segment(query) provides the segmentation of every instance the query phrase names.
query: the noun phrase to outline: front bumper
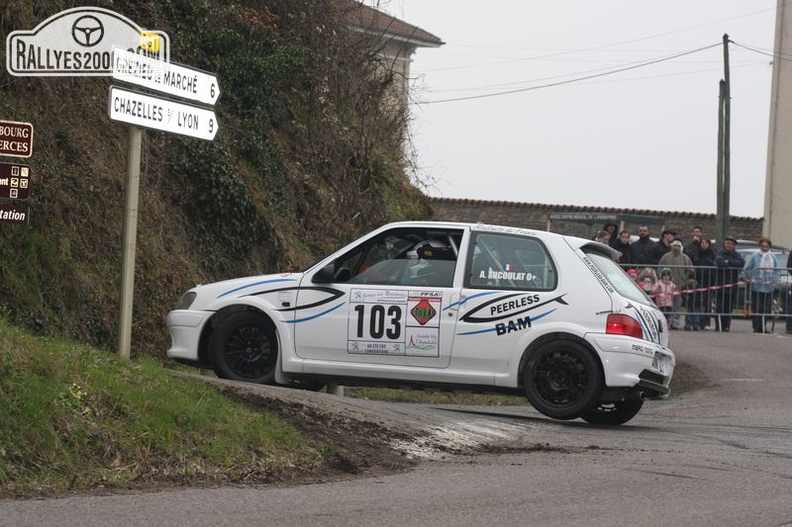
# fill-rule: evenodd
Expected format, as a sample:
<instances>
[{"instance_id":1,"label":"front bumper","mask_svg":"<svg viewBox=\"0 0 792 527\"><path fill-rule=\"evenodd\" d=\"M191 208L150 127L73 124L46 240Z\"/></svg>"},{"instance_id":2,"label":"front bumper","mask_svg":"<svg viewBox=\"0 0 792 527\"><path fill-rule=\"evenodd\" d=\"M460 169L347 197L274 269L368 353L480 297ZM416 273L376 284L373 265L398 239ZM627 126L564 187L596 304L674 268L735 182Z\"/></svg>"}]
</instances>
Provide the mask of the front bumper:
<instances>
[{"instance_id":1,"label":"front bumper","mask_svg":"<svg viewBox=\"0 0 792 527\"><path fill-rule=\"evenodd\" d=\"M166 323L171 339L171 345L167 352L167 356L175 360L194 362L200 362L199 352L200 338L205 325L211 317L211 312L188 310L173 310L166 316Z\"/></svg>"}]
</instances>

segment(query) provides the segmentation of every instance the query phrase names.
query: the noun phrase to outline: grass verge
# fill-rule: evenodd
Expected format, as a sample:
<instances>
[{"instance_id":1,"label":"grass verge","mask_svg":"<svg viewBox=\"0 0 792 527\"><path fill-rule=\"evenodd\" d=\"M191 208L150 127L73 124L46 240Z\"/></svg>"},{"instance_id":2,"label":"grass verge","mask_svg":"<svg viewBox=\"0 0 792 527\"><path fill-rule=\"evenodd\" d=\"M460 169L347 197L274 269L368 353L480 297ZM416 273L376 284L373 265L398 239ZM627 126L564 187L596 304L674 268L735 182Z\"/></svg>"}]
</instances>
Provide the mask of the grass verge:
<instances>
[{"instance_id":1,"label":"grass verge","mask_svg":"<svg viewBox=\"0 0 792 527\"><path fill-rule=\"evenodd\" d=\"M174 377L150 358L125 361L112 354L62 340L32 336L0 320L0 493L7 495L120 487L231 482L268 482L271 475L320 464L323 453L320 447L313 446L290 425L267 412L254 410L233 401L203 383Z\"/></svg>"}]
</instances>

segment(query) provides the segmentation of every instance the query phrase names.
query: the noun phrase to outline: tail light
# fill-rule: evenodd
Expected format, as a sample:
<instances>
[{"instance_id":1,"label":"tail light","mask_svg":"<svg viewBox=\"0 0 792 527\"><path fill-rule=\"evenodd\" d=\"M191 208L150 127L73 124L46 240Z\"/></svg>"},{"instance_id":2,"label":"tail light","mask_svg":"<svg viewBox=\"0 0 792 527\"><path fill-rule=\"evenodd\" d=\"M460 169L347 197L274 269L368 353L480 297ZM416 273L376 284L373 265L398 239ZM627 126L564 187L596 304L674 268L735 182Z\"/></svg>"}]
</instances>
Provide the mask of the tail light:
<instances>
[{"instance_id":1,"label":"tail light","mask_svg":"<svg viewBox=\"0 0 792 527\"><path fill-rule=\"evenodd\" d=\"M638 338L643 338L643 330L638 321L628 315L612 313L608 315L606 325L606 334L623 335Z\"/></svg>"}]
</instances>

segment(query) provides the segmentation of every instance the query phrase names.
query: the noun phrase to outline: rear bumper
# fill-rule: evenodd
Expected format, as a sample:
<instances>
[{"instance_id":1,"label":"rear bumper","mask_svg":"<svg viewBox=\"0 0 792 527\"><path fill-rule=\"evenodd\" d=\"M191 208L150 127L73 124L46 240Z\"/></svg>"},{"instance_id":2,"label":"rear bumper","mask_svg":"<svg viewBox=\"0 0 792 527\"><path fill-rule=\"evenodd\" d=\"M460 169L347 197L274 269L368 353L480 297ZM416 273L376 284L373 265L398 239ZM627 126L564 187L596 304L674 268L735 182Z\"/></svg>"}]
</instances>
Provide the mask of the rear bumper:
<instances>
[{"instance_id":1,"label":"rear bumper","mask_svg":"<svg viewBox=\"0 0 792 527\"><path fill-rule=\"evenodd\" d=\"M642 392L642 398L666 398L669 393L669 385L673 376L675 365L675 357L673 351L659 344L630 337L603 334L595 336L590 339L594 344L602 361L605 383L608 388L633 388Z\"/></svg>"}]
</instances>

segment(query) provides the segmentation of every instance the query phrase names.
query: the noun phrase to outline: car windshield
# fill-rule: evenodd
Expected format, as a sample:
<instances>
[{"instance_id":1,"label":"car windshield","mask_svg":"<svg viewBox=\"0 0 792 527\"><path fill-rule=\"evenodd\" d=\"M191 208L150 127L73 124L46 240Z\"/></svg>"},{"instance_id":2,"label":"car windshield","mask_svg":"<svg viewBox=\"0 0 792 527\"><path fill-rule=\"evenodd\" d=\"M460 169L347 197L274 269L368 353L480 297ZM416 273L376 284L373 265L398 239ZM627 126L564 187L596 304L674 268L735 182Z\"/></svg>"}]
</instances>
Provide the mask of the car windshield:
<instances>
[{"instance_id":1,"label":"car windshield","mask_svg":"<svg viewBox=\"0 0 792 527\"><path fill-rule=\"evenodd\" d=\"M620 295L626 298L643 303L652 303L645 293L641 290L633 279L615 262L610 257L598 252L584 249L584 252L602 274Z\"/></svg>"}]
</instances>

